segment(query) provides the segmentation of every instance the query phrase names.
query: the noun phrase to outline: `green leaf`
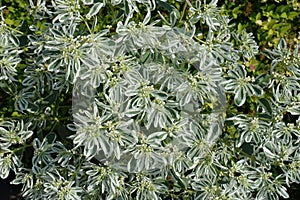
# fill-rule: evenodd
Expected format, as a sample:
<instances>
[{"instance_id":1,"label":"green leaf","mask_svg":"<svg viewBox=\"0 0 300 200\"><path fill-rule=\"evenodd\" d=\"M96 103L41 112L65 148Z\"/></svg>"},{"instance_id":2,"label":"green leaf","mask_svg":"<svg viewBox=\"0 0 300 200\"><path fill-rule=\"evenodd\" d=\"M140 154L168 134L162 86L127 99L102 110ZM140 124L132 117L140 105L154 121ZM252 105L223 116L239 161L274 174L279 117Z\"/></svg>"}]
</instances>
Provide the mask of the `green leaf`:
<instances>
[{"instance_id":1,"label":"green leaf","mask_svg":"<svg viewBox=\"0 0 300 200\"><path fill-rule=\"evenodd\" d=\"M238 25L238 32L242 32L244 30L244 26L240 23Z\"/></svg>"},{"instance_id":2,"label":"green leaf","mask_svg":"<svg viewBox=\"0 0 300 200\"><path fill-rule=\"evenodd\" d=\"M285 37L285 34L290 32L291 28L292 28L291 24L285 24L287 25L282 25L280 29L280 35L281 37Z\"/></svg>"},{"instance_id":3,"label":"green leaf","mask_svg":"<svg viewBox=\"0 0 300 200\"><path fill-rule=\"evenodd\" d=\"M281 18L285 18L286 20L287 16L287 12L286 14L285 12L280 15Z\"/></svg>"},{"instance_id":4,"label":"green leaf","mask_svg":"<svg viewBox=\"0 0 300 200\"><path fill-rule=\"evenodd\" d=\"M299 14L299 12L291 11L293 12L289 12L288 15L288 19L293 20L295 19L293 18L296 18Z\"/></svg>"}]
</instances>

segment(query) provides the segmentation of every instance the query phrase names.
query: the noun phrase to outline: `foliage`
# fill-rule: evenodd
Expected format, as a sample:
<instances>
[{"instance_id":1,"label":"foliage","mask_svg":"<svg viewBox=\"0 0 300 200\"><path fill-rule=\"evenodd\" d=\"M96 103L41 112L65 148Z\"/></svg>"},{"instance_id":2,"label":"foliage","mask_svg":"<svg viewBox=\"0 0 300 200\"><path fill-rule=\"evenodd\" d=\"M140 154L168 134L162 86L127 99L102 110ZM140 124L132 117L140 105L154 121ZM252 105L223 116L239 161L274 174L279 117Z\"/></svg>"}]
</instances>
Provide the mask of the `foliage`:
<instances>
[{"instance_id":1,"label":"foliage","mask_svg":"<svg viewBox=\"0 0 300 200\"><path fill-rule=\"evenodd\" d=\"M27 199L270 199L289 198L288 188L300 182L300 121L298 117L300 113L300 63L299 44L291 50L284 39L279 40L277 48L261 52L253 34L245 30L238 32L231 24L228 16L222 15L216 1L168 1L72 0L35 1L29 0L27 6L30 17L28 28L21 24L13 28L2 15L0 27L0 63L1 91L9 109L2 112L0 127L0 176L5 179L11 172L16 175L12 183L22 185L22 195ZM248 70L249 62L261 53L266 57L270 70L258 75ZM253 107L248 111L249 100Z\"/></svg>"},{"instance_id":2,"label":"foliage","mask_svg":"<svg viewBox=\"0 0 300 200\"><path fill-rule=\"evenodd\" d=\"M299 26L300 14L299 16L300 3L296 0L289 0L285 1L281 0L271 0L253 1L249 0L245 1L235 0L236 1L228 0L223 0L218 3L223 7L223 12L230 16L235 24L235 25L240 33L243 29L247 29L247 31L253 32L257 38L258 44L263 48L276 46L281 38L285 38L288 42L289 45L293 45L299 42L300 36L299 30Z\"/></svg>"}]
</instances>

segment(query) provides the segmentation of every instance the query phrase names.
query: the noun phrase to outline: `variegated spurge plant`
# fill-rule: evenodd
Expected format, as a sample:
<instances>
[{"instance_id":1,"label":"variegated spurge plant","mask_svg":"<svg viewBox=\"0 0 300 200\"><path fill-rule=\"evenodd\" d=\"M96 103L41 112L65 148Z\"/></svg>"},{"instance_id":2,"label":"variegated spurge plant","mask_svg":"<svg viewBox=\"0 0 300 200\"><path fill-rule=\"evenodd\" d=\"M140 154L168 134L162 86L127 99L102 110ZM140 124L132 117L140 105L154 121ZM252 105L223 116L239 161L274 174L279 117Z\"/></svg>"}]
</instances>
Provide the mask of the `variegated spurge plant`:
<instances>
[{"instance_id":1,"label":"variegated spurge plant","mask_svg":"<svg viewBox=\"0 0 300 200\"><path fill-rule=\"evenodd\" d=\"M5 178L12 172L16 176L11 184L22 184L22 194L25 199L154 199L239 199L275 200L289 197L287 190L292 184L300 184L300 122L289 120L286 115L296 119L300 112L300 64L299 45L292 52L282 38L276 50L267 50L263 52L270 60L271 71L256 77L247 68L247 62L260 53L252 34L245 31L238 34L230 25L230 18L221 15L216 0L209 1L121 0L36 0L28 0L28 10L33 22L28 28L21 26L16 29L8 26L2 16L0 27L0 68L1 90L14 100L14 110L2 115L0 125L0 177ZM252 113L245 112L249 99L254 99L256 107ZM235 106L240 112L229 112L227 107Z\"/></svg>"}]
</instances>

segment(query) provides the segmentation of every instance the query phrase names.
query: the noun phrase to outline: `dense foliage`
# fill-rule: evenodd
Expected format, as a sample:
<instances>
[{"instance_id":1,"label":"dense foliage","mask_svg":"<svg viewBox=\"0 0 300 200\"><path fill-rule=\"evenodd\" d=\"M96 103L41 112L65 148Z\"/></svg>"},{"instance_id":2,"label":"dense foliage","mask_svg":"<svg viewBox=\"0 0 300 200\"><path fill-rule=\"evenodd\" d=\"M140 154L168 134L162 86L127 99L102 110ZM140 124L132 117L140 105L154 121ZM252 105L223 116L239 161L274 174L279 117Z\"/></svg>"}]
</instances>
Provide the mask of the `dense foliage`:
<instances>
[{"instance_id":1,"label":"dense foliage","mask_svg":"<svg viewBox=\"0 0 300 200\"><path fill-rule=\"evenodd\" d=\"M236 18L239 9L229 12L220 8L217 0L207 1L187 1L139 0L135 1L105 0L30 0L26 3L20 2L20 9L27 9L28 13L16 17L9 15L13 8L13 1L6 7L1 7L2 12L0 28L0 83L2 104L0 126L0 176L4 179L12 172L16 176L11 184L21 184L24 198L31 199L268 199L289 198L288 188L300 183L300 91L300 58L298 41L279 39L275 48L268 43L256 42L257 37L267 42L273 35L265 35L258 30L255 35L241 25L233 23L225 13ZM266 67L262 70L255 71L255 62ZM274 29L277 38L287 31ZM295 12L282 8L280 17L285 18L283 12ZM254 22L265 25L257 15ZM239 2L231 2L222 7L235 5ZM286 19L291 20L299 17L297 11L293 17ZM292 8L297 10L298 3L294 3ZM25 20L14 23L17 18Z\"/></svg>"},{"instance_id":2,"label":"dense foliage","mask_svg":"<svg viewBox=\"0 0 300 200\"><path fill-rule=\"evenodd\" d=\"M261 48L270 47L276 46L281 38L285 37L288 42L290 46L300 41L300 37L299 27L300 25L300 15L299 11L300 7L300 3L296 0L269 0L255 1L247 0L249 1L231 0L223 0L218 3L223 8L223 12L230 16L237 27L238 31L240 31L245 28L248 31L253 32L256 38L258 43Z\"/></svg>"}]
</instances>

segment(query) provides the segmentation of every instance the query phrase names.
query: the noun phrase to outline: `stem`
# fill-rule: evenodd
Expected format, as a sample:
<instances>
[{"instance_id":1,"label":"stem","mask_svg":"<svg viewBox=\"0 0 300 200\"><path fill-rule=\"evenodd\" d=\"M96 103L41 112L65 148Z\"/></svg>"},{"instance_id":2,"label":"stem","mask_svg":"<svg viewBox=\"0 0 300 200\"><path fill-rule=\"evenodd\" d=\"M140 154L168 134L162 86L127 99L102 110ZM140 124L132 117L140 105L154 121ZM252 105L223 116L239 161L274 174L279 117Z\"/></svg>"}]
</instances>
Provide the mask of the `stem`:
<instances>
[{"instance_id":1,"label":"stem","mask_svg":"<svg viewBox=\"0 0 300 200\"><path fill-rule=\"evenodd\" d=\"M180 18L179 22L181 22L186 11L187 3L188 2L185 2L183 10Z\"/></svg>"},{"instance_id":2,"label":"stem","mask_svg":"<svg viewBox=\"0 0 300 200\"><path fill-rule=\"evenodd\" d=\"M0 118L0 120L12 120L25 119L30 118L30 119L34 118L39 119L44 119L50 121L55 121L59 120L58 121L70 119L71 117L72 116L62 117L50 117L44 116L44 118L39 115L18 115L20 116L15 116Z\"/></svg>"},{"instance_id":3,"label":"stem","mask_svg":"<svg viewBox=\"0 0 300 200\"><path fill-rule=\"evenodd\" d=\"M199 42L203 44L205 44L207 43L198 38L194 36L195 39Z\"/></svg>"},{"instance_id":4,"label":"stem","mask_svg":"<svg viewBox=\"0 0 300 200\"><path fill-rule=\"evenodd\" d=\"M86 20L81 16L80 17L84 22L90 34L92 34L93 33L90 28Z\"/></svg>"},{"instance_id":5,"label":"stem","mask_svg":"<svg viewBox=\"0 0 300 200\"><path fill-rule=\"evenodd\" d=\"M240 149L239 153L243 156L244 156L251 159L251 161L256 161L256 157L245 152L241 149Z\"/></svg>"},{"instance_id":6,"label":"stem","mask_svg":"<svg viewBox=\"0 0 300 200\"><path fill-rule=\"evenodd\" d=\"M77 176L78 170L79 172L84 161L83 157L82 159L82 154L79 155L80 159L80 162L77 168L77 170L75 170L72 176L71 180L75 180L76 178L76 174Z\"/></svg>"},{"instance_id":7,"label":"stem","mask_svg":"<svg viewBox=\"0 0 300 200\"><path fill-rule=\"evenodd\" d=\"M10 30L18 33L23 35L24 33L18 30L6 25L5 27L6 27Z\"/></svg>"},{"instance_id":8,"label":"stem","mask_svg":"<svg viewBox=\"0 0 300 200\"><path fill-rule=\"evenodd\" d=\"M23 146L13 149L12 152L15 153L21 150L25 149L29 147L32 147L34 145L32 144L24 144Z\"/></svg>"}]
</instances>

